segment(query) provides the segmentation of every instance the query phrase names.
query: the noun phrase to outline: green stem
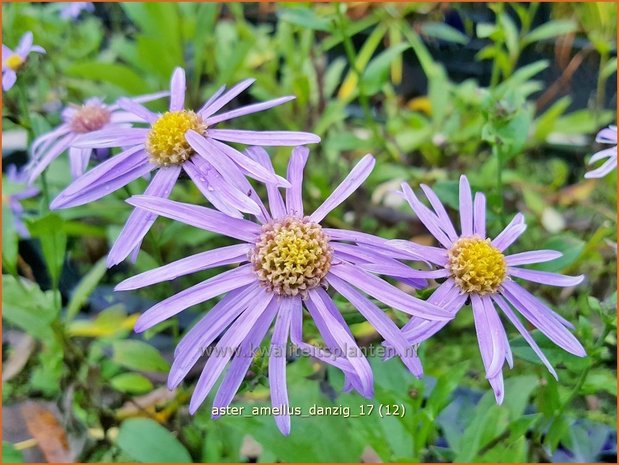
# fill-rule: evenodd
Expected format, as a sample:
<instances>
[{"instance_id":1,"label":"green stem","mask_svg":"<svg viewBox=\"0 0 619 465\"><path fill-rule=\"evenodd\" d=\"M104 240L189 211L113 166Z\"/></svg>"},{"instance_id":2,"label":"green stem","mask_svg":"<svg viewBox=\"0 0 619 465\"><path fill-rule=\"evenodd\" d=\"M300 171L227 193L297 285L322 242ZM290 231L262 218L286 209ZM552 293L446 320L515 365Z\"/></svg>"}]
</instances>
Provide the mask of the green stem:
<instances>
[{"instance_id":1,"label":"green stem","mask_svg":"<svg viewBox=\"0 0 619 465\"><path fill-rule=\"evenodd\" d=\"M497 162L497 183L498 205L498 212L500 220L502 227L506 226L505 220L504 209L504 188L502 172L503 170L503 159L502 150L498 142L493 145L492 148L493 154L495 155Z\"/></svg>"},{"instance_id":2,"label":"green stem","mask_svg":"<svg viewBox=\"0 0 619 465\"><path fill-rule=\"evenodd\" d=\"M377 124L372 115L368 97L362 84L362 74L357 65L357 55L351 38L346 31L346 20L340 7L339 3L336 8L339 30L347 57L351 68L357 78L358 86L359 101L363 111L367 126L371 129L374 137L377 141L382 143L383 139ZM382 144L387 151L390 149Z\"/></svg>"},{"instance_id":3,"label":"green stem","mask_svg":"<svg viewBox=\"0 0 619 465\"><path fill-rule=\"evenodd\" d=\"M603 75L603 71L608 61L609 57L608 53L605 51L600 51L600 59L597 83L596 96L594 114L594 119L596 128L599 127L599 123L602 110L603 110L605 93L605 88L607 77Z\"/></svg>"}]
</instances>

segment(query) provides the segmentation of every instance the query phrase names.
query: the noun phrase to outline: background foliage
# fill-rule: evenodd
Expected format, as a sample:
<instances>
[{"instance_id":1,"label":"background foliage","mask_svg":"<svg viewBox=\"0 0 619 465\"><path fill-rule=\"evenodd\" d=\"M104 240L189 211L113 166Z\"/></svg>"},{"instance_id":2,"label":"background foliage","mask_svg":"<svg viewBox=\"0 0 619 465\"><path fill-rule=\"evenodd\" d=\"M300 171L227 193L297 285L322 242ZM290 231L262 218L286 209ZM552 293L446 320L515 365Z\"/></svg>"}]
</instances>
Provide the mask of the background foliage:
<instances>
[{"instance_id":1,"label":"background foliage","mask_svg":"<svg viewBox=\"0 0 619 465\"><path fill-rule=\"evenodd\" d=\"M136 262L106 270L103 258L130 211L123 198L143 191L145 180L91 205L49 213L49 200L70 182L66 156L56 161L44 176L43 194L23 202L30 239L19 238L8 199L24 187L3 177L3 462L65 459L85 461L298 461L616 461L616 177L584 181L585 162L595 150L594 132L616 120L616 5L612 3L512 4L282 4L104 3L74 21L60 19L57 4L3 4L3 43L13 47L28 29L48 55L33 57L3 100L3 167L27 161L23 136L29 140L59 124L61 107L96 95L112 103L117 97L166 90L173 68L182 65L188 74L188 106L198 107L219 86L253 76L252 101L295 94L296 101L243 120L246 128L309 130L322 136L306 170L305 198L308 210L317 206L359 158L370 151L379 160L373 174L355 197L326 219L336 226L427 243L429 235L392 192L401 181L431 184L446 205L457 208L457 178L463 173L489 197L489 232L496 233L507 218L522 210L529 226L518 249L549 248L562 251L565 257L544 266L545 270L587 275L587 281L576 289L535 290L572 323L589 356L581 360L561 351L543 337L536 338L561 376L558 383L549 375L522 339L510 332L516 367L507 374L505 404L497 406L484 378L470 312L465 311L420 350L427 377L416 381L399 362L374 360L376 398L372 402L341 391L341 374L306 358L290 360L288 378L292 406L349 406L351 415L294 418L291 437L282 438L270 416L226 417L214 422L206 405L192 418L186 408L196 372L175 392L166 391L165 380L174 344L207 306L196 307L140 336L131 333L136 317L151 304L210 275L206 272L132 293L112 293L112 287L122 279L197 251L224 245L225 239L158 218ZM256 359L234 406L269 405L265 360ZM377 334L343 303L340 309L363 345L380 344ZM171 198L201 204L204 198L190 182L180 182ZM276 170L284 172L290 149L272 150ZM379 405L404 405L406 415L378 416ZM361 405L376 405L374 413L359 417ZM304 330L310 337L318 333L310 322ZM164 110L163 102L154 102L153 110Z\"/></svg>"}]
</instances>

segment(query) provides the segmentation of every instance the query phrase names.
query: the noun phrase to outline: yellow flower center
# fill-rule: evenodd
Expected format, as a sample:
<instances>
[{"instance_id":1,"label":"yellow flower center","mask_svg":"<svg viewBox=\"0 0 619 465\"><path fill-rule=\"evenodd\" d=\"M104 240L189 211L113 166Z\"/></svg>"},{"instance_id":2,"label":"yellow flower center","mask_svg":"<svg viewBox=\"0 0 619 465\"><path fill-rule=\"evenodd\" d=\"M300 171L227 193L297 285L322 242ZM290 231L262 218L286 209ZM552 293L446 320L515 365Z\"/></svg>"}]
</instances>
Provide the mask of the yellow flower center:
<instances>
[{"instance_id":1,"label":"yellow flower center","mask_svg":"<svg viewBox=\"0 0 619 465\"><path fill-rule=\"evenodd\" d=\"M153 124L147 137L146 148L149 154L149 158L152 163L162 166L181 164L193 155L193 150L185 138L185 135L188 130L193 130L202 135L206 132L207 126L199 116L192 111L181 110L181 111L166 112Z\"/></svg>"},{"instance_id":2,"label":"yellow flower center","mask_svg":"<svg viewBox=\"0 0 619 465\"><path fill-rule=\"evenodd\" d=\"M288 217L280 221L265 224L253 250L248 255L261 283L268 290L279 295L294 296L300 294L304 297L308 290L320 285L330 268L332 255L332 251L329 245L329 239L320 226L306 218Z\"/></svg>"},{"instance_id":3,"label":"yellow flower center","mask_svg":"<svg viewBox=\"0 0 619 465\"><path fill-rule=\"evenodd\" d=\"M8 57L5 62L6 66L14 71L16 71L23 65L24 61L24 59L20 56L16 54L13 54Z\"/></svg>"},{"instance_id":4,"label":"yellow flower center","mask_svg":"<svg viewBox=\"0 0 619 465\"><path fill-rule=\"evenodd\" d=\"M491 243L490 239L484 239L478 236L463 237L456 241L448 252L448 262L446 266L459 288L466 293L474 293L482 295L496 293L507 276L507 266L504 255L495 247Z\"/></svg>"},{"instance_id":5,"label":"yellow flower center","mask_svg":"<svg viewBox=\"0 0 619 465\"><path fill-rule=\"evenodd\" d=\"M111 121L111 113L107 108L99 104L91 103L76 108L69 124L73 132L86 133L100 129Z\"/></svg>"}]
</instances>

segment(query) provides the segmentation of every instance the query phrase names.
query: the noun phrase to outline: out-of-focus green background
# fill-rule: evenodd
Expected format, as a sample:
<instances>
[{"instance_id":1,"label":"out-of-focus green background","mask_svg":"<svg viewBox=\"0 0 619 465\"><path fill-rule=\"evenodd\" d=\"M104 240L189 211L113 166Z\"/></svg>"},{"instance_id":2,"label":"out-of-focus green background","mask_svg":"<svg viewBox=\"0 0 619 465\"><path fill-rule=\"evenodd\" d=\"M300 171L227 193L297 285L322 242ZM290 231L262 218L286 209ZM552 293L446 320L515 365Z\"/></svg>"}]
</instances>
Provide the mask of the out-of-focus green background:
<instances>
[{"instance_id":1,"label":"out-of-focus green background","mask_svg":"<svg viewBox=\"0 0 619 465\"><path fill-rule=\"evenodd\" d=\"M448 461L471 462L616 461L616 175L585 181L588 158L603 147L594 142L596 131L616 121L616 3L331 4L99 3L76 18L62 19L63 4L3 3L3 43L13 48L27 30L48 53L31 57L18 76L16 87L3 94L3 171L28 162L27 142L59 124L62 107L96 95L109 103L120 97L166 90L173 68L183 66L188 76L188 107L198 108L218 87L251 77L257 81L233 106L295 94L295 101L237 121L241 128L303 130L318 133L323 141L312 148L303 192L308 212L319 205L362 155L372 153L378 160L373 174L354 196L325 220L328 225L429 244L432 239L394 191L402 181L429 184L456 215L458 177L466 173L474 188L488 194L489 234L500 231L501 208L507 218L523 211L529 227L513 251L551 248L565 255L539 269L588 276L583 285L567 290L530 285L530 289L572 323L589 356L581 360L562 351L534 330L533 334L560 375L556 382L513 328L508 329L516 366L507 371L505 403L498 407L484 377L471 312L465 309L443 331L419 348L427 376L417 381L398 360L373 360L376 399L341 393L342 374L305 357L288 361L288 383L292 406L342 406L338 415L292 417L292 435L281 437L271 416L210 418L210 398L193 418L186 408L200 365L174 393L164 386L175 342L211 305L199 305L139 336L131 331L138 314L152 304L213 274L207 271L132 293L112 293L113 286L127 277L193 253L226 244L226 239L158 218L136 262L105 270L104 258L130 211L123 198L143 191L147 181L140 180L121 192L86 206L50 213L43 194L22 202L25 211L17 219L8 200L25 187L3 177L3 462L37 461L180 462L265 461L269 462ZM265 360L256 358L233 406L270 406ZM339 301L345 319L363 346L380 345L380 337L351 307ZM71 182L65 154L45 172L46 187L52 197ZM187 180L180 181L171 198L204 205L202 194ZM284 174L290 150L271 149L276 170ZM32 237L18 237L15 220L23 220ZM392 405L404 406L405 415L385 415ZM309 321L304 329L310 340L318 331ZM165 110L164 101L148 104L155 111ZM496 146L501 146L502 166L498 168ZM497 188L497 168L505 186Z\"/></svg>"}]
</instances>

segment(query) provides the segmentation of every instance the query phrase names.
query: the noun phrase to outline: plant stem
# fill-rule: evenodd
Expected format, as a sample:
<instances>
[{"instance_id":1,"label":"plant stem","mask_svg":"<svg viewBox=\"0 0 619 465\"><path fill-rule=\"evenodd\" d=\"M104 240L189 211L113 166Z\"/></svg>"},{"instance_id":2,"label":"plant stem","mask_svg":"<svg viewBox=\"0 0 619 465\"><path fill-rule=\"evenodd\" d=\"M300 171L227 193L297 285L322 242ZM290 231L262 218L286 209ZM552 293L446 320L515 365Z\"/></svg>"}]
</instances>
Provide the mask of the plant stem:
<instances>
[{"instance_id":1,"label":"plant stem","mask_svg":"<svg viewBox=\"0 0 619 465\"><path fill-rule=\"evenodd\" d=\"M384 144L383 139L377 124L372 115L368 97L362 84L362 74L357 65L357 57L351 37L346 33L346 20L338 3L336 8L339 30L345 50L351 69L357 77L359 101L367 124L377 142L381 143L388 152L389 148Z\"/></svg>"},{"instance_id":2,"label":"plant stem","mask_svg":"<svg viewBox=\"0 0 619 465\"><path fill-rule=\"evenodd\" d=\"M505 220L504 209L504 187L502 174L503 166L503 159L502 150L499 143L495 143L492 147L493 154L495 155L497 162L497 193L499 197L498 204L498 211L500 219L501 226L504 227L506 226Z\"/></svg>"}]
</instances>

